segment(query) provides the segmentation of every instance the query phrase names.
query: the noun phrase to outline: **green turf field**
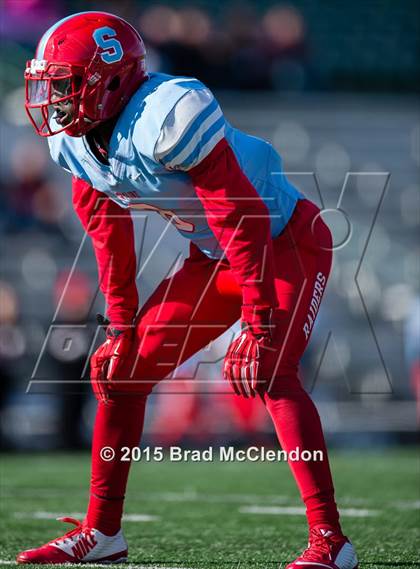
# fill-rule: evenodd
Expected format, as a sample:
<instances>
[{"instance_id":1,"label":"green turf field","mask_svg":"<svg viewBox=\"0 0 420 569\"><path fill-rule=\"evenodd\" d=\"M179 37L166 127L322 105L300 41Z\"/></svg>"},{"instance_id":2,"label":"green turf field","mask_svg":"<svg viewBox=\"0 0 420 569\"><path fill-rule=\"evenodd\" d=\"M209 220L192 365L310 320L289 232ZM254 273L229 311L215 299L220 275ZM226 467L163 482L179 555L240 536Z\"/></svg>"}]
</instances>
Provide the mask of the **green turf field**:
<instances>
[{"instance_id":1,"label":"green turf field","mask_svg":"<svg viewBox=\"0 0 420 569\"><path fill-rule=\"evenodd\" d=\"M124 527L130 548L130 563L135 568L242 569L271 569L282 567L304 549L306 538L305 518L298 511L291 508L301 506L286 464L270 463L195 463L179 464L164 462L160 463L137 463L133 465L126 507L126 515L142 514L146 521L126 521ZM419 463L416 452L385 451L374 453L333 453L332 459L340 505L348 513L342 519L345 530L357 547L362 569L420 567L419 512ZM46 517L85 511L89 470L88 456L81 454L2 456L1 482L2 498L2 522L0 566L12 566L15 555L21 549L38 545L63 533L67 526ZM276 510L261 510L268 507Z\"/></svg>"}]
</instances>

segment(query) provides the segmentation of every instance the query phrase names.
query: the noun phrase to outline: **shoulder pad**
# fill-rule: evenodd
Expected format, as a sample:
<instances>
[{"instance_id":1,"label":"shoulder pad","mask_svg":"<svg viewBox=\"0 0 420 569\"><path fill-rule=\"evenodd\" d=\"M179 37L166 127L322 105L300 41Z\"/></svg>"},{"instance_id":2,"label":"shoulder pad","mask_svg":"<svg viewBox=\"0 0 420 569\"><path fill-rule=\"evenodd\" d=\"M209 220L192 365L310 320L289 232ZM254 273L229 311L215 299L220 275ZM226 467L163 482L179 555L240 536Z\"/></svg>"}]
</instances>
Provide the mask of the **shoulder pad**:
<instances>
[{"instance_id":1,"label":"shoulder pad","mask_svg":"<svg viewBox=\"0 0 420 569\"><path fill-rule=\"evenodd\" d=\"M139 90L128 105L134 105L133 113L136 118L133 127L133 143L139 153L156 162L155 148L160 137L168 116L177 104L187 93L192 92L206 91L206 87L199 80L183 77L173 77L161 74L154 74Z\"/></svg>"}]
</instances>

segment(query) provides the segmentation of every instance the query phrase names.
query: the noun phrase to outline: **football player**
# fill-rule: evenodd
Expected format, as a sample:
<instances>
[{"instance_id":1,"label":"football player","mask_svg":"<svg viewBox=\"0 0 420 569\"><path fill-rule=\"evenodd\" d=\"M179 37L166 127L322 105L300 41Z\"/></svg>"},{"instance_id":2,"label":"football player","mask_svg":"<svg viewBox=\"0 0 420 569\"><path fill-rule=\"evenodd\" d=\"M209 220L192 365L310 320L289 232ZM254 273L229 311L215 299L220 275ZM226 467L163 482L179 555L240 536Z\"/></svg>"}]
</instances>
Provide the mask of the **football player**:
<instances>
[{"instance_id":1,"label":"football player","mask_svg":"<svg viewBox=\"0 0 420 569\"><path fill-rule=\"evenodd\" d=\"M306 508L309 531L309 546L289 568L355 569L358 563L354 548L341 530L321 423L316 408L300 383L297 366L308 342L330 272L332 244L331 233L320 217L320 209L292 186L282 172L281 159L270 144L230 126L212 93L198 79L146 72L144 44L136 29L119 17L101 12L82 12L59 21L42 36L34 57L26 66L26 110L37 133L48 138L52 159L72 175L73 206L86 232L90 235L97 259L100 286L108 304L106 340L91 357L91 380L98 403L93 435L90 498L84 522L63 517L76 528L40 547L22 552L16 557L19 563L116 562L127 559L127 546L120 526L130 463L118 460L121 447L137 447L141 436L146 400L155 385L191 356L241 319L241 334L232 342L225 357L223 373L237 396L262 398L284 450L323 451L324 461L290 461L290 467ZM163 280L139 311L136 283L136 261L131 210L155 210L190 240L190 254L178 272ZM102 460L101 447L113 447L116 460Z\"/></svg>"}]
</instances>

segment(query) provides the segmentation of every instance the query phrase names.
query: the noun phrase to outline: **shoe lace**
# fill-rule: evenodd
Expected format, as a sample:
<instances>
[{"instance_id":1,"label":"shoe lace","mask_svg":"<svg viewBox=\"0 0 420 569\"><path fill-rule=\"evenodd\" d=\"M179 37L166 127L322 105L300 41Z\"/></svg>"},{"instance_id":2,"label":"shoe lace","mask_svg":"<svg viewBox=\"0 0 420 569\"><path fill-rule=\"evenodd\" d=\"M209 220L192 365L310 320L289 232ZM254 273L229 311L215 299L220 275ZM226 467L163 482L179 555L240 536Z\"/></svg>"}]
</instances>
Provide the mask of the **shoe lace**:
<instances>
[{"instance_id":1,"label":"shoe lace","mask_svg":"<svg viewBox=\"0 0 420 569\"><path fill-rule=\"evenodd\" d=\"M63 535L51 541L50 543L60 544L63 543L65 544L69 541L73 542L76 535L81 533L83 527L83 523L76 519L69 517L61 517L56 520L66 523L70 523L76 526L76 527L70 530Z\"/></svg>"},{"instance_id":2,"label":"shoe lace","mask_svg":"<svg viewBox=\"0 0 420 569\"><path fill-rule=\"evenodd\" d=\"M318 560L332 561L331 552L336 540L335 534L327 535L323 535L316 529L309 530L310 531L308 548L302 553L302 559L306 561L320 561Z\"/></svg>"}]
</instances>

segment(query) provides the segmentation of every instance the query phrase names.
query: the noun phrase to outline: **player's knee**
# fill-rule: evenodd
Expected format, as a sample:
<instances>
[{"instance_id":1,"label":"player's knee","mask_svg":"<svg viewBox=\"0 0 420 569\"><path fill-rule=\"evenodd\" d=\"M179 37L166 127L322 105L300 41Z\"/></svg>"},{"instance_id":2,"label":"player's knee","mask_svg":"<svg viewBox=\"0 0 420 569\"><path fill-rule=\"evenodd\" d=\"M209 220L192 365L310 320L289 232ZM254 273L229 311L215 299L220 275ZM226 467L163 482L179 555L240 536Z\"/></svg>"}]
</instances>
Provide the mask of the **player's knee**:
<instances>
[{"instance_id":1,"label":"player's knee","mask_svg":"<svg viewBox=\"0 0 420 569\"><path fill-rule=\"evenodd\" d=\"M167 326L147 324L148 318L144 318L137 328L137 337L131 352L125 359L112 381L106 387L110 396L127 393L134 395L149 395L157 384L171 373L177 366L180 348L175 334L176 330Z\"/></svg>"},{"instance_id":2,"label":"player's knee","mask_svg":"<svg viewBox=\"0 0 420 569\"><path fill-rule=\"evenodd\" d=\"M98 400L102 401L111 399L115 397L122 397L127 394L133 397L139 396L140 397L149 395L157 382L150 372L150 368L147 362L138 356L137 350L133 349L133 351L123 359L115 370L112 379L108 379L106 373L100 369L91 365L91 375L90 377L94 393Z\"/></svg>"}]
</instances>

